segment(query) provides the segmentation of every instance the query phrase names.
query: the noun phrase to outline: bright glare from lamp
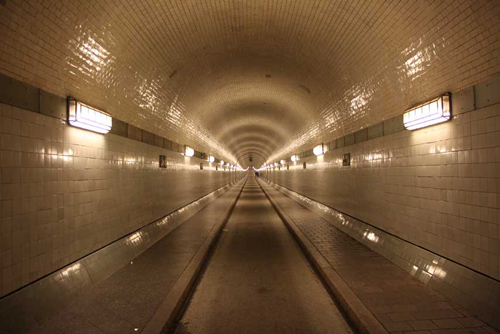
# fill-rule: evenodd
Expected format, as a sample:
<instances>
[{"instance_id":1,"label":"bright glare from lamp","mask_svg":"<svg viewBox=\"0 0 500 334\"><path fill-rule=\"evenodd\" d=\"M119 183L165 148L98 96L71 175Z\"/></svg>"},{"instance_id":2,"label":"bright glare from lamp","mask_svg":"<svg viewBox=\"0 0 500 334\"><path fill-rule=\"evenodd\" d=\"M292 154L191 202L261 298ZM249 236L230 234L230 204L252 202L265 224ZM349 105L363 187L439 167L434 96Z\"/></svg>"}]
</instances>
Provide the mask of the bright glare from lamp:
<instances>
[{"instance_id":1,"label":"bright glare from lamp","mask_svg":"<svg viewBox=\"0 0 500 334\"><path fill-rule=\"evenodd\" d=\"M293 155L291 158L291 161L294 162L298 161L298 156L297 155Z\"/></svg>"},{"instance_id":2,"label":"bright glare from lamp","mask_svg":"<svg viewBox=\"0 0 500 334\"><path fill-rule=\"evenodd\" d=\"M68 98L68 121L70 125L76 127L95 132L99 133L104 134L108 133L111 129L112 125L112 117L107 113L90 106L77 101L73 98Z\"/></svg>"},{"instance_id":3,"label":"bright glare from lamp","mask_svg":"<svg viewBox=\"0 0 500 334\"><path fill-rule=\"evenodd\" d=\"M222 166L224 165L224 161L222 159L220 162L221 167Z\"/></svg>"},{"instance_id":4,"label":"bright glare from lamp","mask_svg":"<svg viewBox=\"0 0 500 334\"><path fill-rule=\"evenodd\" d=\"M194 154L194 149L186 145L185 148L185 156L190 157L192 157Z\"/></svg>"},{"instance_id":5,"label":"bright glare from lamp","mask_svg":"<svg viewBox=\"0 0 500 334\"><path fill-rule=\"evenodd\" d=\"M444 122L448 121L451 117L450 98L450 94L448 93L430 101L408 110L404 114L403 119L405 128L409 130L413 130Z\"/></svg>"},{"instance_id":6,"label":"bright glare from lamp","mask_svg":"<svg viewBox=\"0 0 500 334\"><path fill-rule=\"evenodd\" d=\"M274 166L277 167L278 165L277 161L276 163L275 161Z\"/></svg>"},{"instance_id":7,"label":"bright glare from lamp","mask_svg":"<svg viewBox=\"0 0 500 334\"><path fill-rule=\"evenodd\" d=\"M283 165L285 165L286 161L285 163L285 160L281 159L283 160L280 160L280 163Z\"/></svg>"},{"instance_id":8,"label":"bright glare from lamp","mask_svg":"<svg viewBox=\"0 0 500 334\"><path fill-rule=\"evenodd\" d=\"M211 164L212 163L215 161L215 157L210 155L208 160Z\"/></svg>"},{"instance_id":9,"label":"bright glare from lamp","mask_svg":"<svg viewBox=\"0 0 500 334\"><path fill-rule=\"evenodd\" d=\"M313 148L313 153L317 156L324 154L324 151L323 144L320 144Z\"/></svg>"}]
</instances>

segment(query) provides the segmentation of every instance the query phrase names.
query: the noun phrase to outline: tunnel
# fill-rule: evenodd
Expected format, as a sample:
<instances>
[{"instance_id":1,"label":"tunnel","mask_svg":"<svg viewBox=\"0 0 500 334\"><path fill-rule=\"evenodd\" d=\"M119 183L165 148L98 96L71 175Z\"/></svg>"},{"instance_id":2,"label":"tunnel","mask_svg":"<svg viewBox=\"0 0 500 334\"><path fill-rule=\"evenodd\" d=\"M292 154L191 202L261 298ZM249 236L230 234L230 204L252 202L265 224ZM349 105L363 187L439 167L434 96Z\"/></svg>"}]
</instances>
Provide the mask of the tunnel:
<instances>
[{"instance_id":1,"label":"tunnel","mask_svg":"<svg viewBox=\"0 0 500 334\"><path fill-rule=\"evenodd\" d=\"M82 334L135 333L215 334L236 333L490 334L500 332L500 1L489 0L0 0L0 333Z\"/></svg>"}]
</instances>

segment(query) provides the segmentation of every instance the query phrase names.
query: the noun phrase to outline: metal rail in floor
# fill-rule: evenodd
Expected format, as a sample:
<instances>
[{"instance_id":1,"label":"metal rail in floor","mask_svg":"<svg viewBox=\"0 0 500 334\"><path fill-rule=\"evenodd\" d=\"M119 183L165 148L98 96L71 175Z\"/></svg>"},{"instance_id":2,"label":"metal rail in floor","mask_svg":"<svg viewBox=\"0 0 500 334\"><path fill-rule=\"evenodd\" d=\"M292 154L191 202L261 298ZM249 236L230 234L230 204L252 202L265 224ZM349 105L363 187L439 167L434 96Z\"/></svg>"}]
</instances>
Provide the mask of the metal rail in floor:
<instances>
[{"instance_id":1,"label":"metal rail in floor","mask_svg":"<svg viewBox=\"0 0 500 334\"><path fill-rule=\"evenodd\" d=\"M292 236L262 191L255 179L250 177L226 226L194 292L192 297L176 327L170 331L177 334L219 333L349 333L353 332Z\"/></svg>"}]
</instances>

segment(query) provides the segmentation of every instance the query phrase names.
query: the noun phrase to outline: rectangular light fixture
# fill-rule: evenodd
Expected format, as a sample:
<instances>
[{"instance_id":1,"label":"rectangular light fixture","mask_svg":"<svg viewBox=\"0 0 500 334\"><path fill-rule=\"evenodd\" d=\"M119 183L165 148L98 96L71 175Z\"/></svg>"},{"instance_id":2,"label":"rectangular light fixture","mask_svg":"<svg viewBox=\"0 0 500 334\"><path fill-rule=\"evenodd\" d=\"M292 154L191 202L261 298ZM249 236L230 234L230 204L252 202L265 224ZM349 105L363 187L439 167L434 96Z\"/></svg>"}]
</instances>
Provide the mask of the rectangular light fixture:
<instances>
[{"instance_id":1,"label":"rectangular light fixture","mask_svg":"<svg viewBox=\"0 0 500 334\"><path fill-rule=\"evenodd\" d=\"M212 163L215 161L215 157L211 155L210 155L208 160L211 164Z\"/></svg>"},{"instance_id":2,"label":"rectangular light fixture","mask_svg":"<svg viewBox=\"0 0 500 334\"><path fill-rule=\"evenodd\" d=\"M425 103L407 110L404 114L403 119L405 128L409 130L413 130L444 122L448 121L451 117L450 98L450 94L448 93Z\"/></svg>"},{"instance_id":3,"label":"rectangular light fixture","mask_svg":"<svg viewBox=\"0 0 500 334\"><path fill-rule=\"evenodd\" d=\"M294 162L298 161L298 156L297 155L293 155L292 157L291 155L291 161Z\"/></svg>"},{"instance_id":4,"label":"rectangular light fixture","mask_svg":"<svg viewBox=\"0 0 500 334\"><path fill-rule=\"evenodd\" d=\"M323 144L320 144L313 148L313 153L317 156L324 154L324 149Z\"/></svg>"},{"instance_id":5,"label":"rectangular light fixture","mask_svg":"<svg viewBox=\"0 0 500 334\"><path fill-rule=\"evenodd\" d=\"M193 156L195 152L194 149L186 145L185 146L185 156L190 157L192 157Z\"/></svg>"},{"instance_id":6,"label":"rectangular light fixture","mask_svg":"<svg viewBox=\"0 0 500 334\"><path fill-rule=\"evenodd\" d=\"M97 109L86 104L80 102L73 98L69 97L68 100L68 121L70 125L76 127L95 132L99 133L104 134L108 133L111 129L112 125L112 119L111 115L103 111Z\"/></svg>"}]
</instances>

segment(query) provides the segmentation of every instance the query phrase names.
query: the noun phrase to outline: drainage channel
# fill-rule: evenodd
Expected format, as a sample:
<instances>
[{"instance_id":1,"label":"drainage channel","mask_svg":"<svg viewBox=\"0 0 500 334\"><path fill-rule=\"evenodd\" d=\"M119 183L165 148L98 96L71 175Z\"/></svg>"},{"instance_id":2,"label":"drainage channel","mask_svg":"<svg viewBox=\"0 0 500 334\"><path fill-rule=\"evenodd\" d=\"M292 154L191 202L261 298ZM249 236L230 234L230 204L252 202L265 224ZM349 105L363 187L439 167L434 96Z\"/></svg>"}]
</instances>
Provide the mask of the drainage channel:
<instances>
[{"instance_id":1,"label":"drainage channel","mask_svg":"<svg viewBox=\"0 0 500 334\"><path fill-rule=\"evenodd\" d=\"M254 178L250 178L245 185L232 213L198 276L197 281L190 293L190 297L172 327L164 332L178 334L219 333L353 333L353 331L313 268Z\"/></svg>"}]
</instances>

